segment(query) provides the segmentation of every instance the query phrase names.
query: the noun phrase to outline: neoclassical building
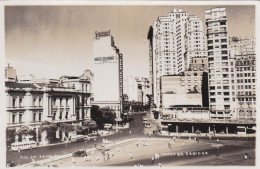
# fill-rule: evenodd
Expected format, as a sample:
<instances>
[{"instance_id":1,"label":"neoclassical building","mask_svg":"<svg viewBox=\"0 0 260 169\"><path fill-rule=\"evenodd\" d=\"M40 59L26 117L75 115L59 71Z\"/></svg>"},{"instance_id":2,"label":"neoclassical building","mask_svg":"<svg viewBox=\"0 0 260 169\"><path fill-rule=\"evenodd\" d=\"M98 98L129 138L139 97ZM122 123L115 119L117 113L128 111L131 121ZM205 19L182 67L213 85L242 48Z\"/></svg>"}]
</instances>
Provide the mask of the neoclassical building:
<instances>
[{"instance_id":1,"label":"neoclassical building","mask_svg":"<svg viewBox=\"0 0 260 169\"><path fill-rule=\"evenodd\" d=\"M6 81L5 85L6 87L6 98L7 128L15 128L17 131L24 126L34 130L38 133L38 129L43 121L47 121L58 124L62 123L77 124L82 125L83 121L86 120L91 119L90 113L91 109L92 85L93 74L90 70L86 70L82 75L78 77L70 76L62 76L58 83L36 83L34 82L22 83ZM39 135L36 133L36 141L42 142L46 142L46 136L42 135L40 140L38 140ZM64 132L61 137L65 137ZM18 141L18 137L17 135L16 141Z\"/></svg>"}]
</instances>

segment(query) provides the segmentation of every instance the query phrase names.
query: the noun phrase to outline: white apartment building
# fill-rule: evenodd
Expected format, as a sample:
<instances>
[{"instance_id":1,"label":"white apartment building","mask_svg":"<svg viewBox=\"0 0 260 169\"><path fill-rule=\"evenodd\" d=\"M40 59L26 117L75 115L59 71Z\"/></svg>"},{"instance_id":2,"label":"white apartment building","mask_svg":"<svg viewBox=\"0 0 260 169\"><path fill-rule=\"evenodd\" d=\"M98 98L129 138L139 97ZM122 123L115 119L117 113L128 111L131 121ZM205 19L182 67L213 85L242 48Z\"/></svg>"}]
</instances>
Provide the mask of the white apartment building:
<instances>
[{"instance_id":1,"label":"white apartment building","mask_svg":"<svg viewBox=\"0 0 260 169\"><path fill-rule=\"evenodd\" d=\"M109 106L110 108L114 109L119 119L121 117L123 100L123 55L119 51L119 49L115 46L114 39L110 34L110 30L105 32L95 32L94 45L93 44L94 50L93 52L94 56L94 71L93 90L94 98L93 105L97 105L101 107L105 107Z\"/></svg>"},{"instance_id":2,"label":"white apartment building","mask_svg":"<svg viewBox=\"0 0 260 169\"><path fill-rule=\"evenodd\" d=\"M130 101L137 101L138 99L138 88L136 78L133 76L126 76L128 77L124 78L124 94L127 94L129 102Z\"/></svg>"},{"instance_id":3,"label":"white apartment building","mask_svg":"<svg viewBox=\"0 0 260 169\"><path fill-rule=\"evenodd\" d=\"M194 15L189 15L188 20L188 21L186 24L185 44L186 46L184 57L185 61L185 70L186 70L191 67L190 66L192 58L198 58L202 57L205 58L207 57L206 42L205 44L206 37L203 32L203 23L202 19Z\"/></svg>"},{"instance_id":4,"label":"white apartment building","mask_svg":"<svg viewBox=\"0 0 260 169\"><path fill-rule=\"evenodd\" d=\"M215 9L206 10L205 13L207 32L208 61L209 83L209 104L212 118L226 119L235 118L235 81L234 72L235 67L234 58L229 57L228 34L226 12L226 8L213 8Z\"/></svg>"},{"instance_id":5,"label":"white apartment building","mask_svg":"<svg viewBox=\"0 0 260 169\"><path fill-rule=\"evenodd\" d=\"M128 97L128 100L131 101L141 102L145 105L146 104L148 104L149 98L148 100L147 94L150 94L150 84L148 79L144 77L139 77L129 76L126 78L124 78L124 95L125 93Z\"/></svg>"},{"instance_id":6,"label":"white apartment building","mask_svg":"<svg viewBox=\"0 0 260 169\"><path fill-rule=\"evenodd\" d=\"M152 45L150 44L152 50L153 60L149 62L153 66L152 70L153 78L153 89L154 103L160 108L160 77L166 75L177 75L185 71L185 64L187 68L190 62L192 57L205 57L206 55L204 38L203 33L203 26L201 19L195 16L189 16L187 12L182 11L182 9L175 9L166 16L160 17L154 22L153 27L153 38L149 37L150 42L152 38ZM151 28L148 33L151 35Z\"/></svg>"}]
</instances>

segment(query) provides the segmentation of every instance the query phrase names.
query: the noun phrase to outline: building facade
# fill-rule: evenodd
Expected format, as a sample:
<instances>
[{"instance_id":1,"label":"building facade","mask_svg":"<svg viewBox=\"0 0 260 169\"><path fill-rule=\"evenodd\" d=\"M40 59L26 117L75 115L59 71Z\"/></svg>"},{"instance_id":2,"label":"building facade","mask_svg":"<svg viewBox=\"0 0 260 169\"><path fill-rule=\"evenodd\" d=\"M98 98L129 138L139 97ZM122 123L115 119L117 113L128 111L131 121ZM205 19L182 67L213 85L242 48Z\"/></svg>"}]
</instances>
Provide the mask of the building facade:
<instances>
[{"instance_id":1,"label":"building facade","mask_svg":"<svg viewBox=\"0 0 260 169\"><path fill-rule=\"evenodd\" d=\"M116 113L118 118L120 118L122 113L123 95L123 55L119 51L119 50L115 45L113 36L110 35L110 31L105 32L96 32L94 40L94 49L93 53L94 55L94 78L93 87L94 99L93 104L102 107L108 106L113 109L114 109Z\"/></svg>"},{"instance_id":2,"label":"building facade","mask_svg":"<svg viewBox=\"0 0 260 169\"><path fill-rule=\"evenodd\" d=\"M209 83L209 100L210 110L212 114L215 118L230 119L236 117L235 102L235 78L234 74L235 68L235 63L234 58L231 58L229 54L229 43L227 21L226 12L226 8L213 8L215 9L206 10L205 13L207 32L208 61Z\"/></svg>"},{"instance_id":3,"label":"building facade","mask_svg":"<svg viewBox=\"0 0 260 169\"><path fill-rule=\"evenodd\" d=\"M36 131L36 141L46 145L48 141L46 137L46 133L41 133L41 136L39 136L39 128L44 121L48 121L54 123L58 125L61 123L77 124L81 125L86 120L90 120L91 118L90 112L91 108L91 86L92 84L91 79L93 78L92 73L87 69L82 76L70 78L72 77L62 77L61 80L62 83L53 84L41 83L31 83L6 82L6 98L7 128L13 128L17 131L25 126L31 129ZM61 140L64 140L65 134L64 132L60 137ZM15 141L18 141L18 137L17 137Z\"/></svg>"},{"instance_id":4,"label":"building facade","mask_svg":"<svg viewBox=\"0 0 260 169\"><path fill-rule=\"evenodd\" d=\"M241 39L242 38L240 38L234 37L230 38L230 49L231 56L235 58L235 64L236 92L236 102L237 118L240 119L255 119L256 117L256 63L255 42L255 38L253 37Z\"/></svg>"},{"instance_id":5,"label":"building facade","mask_svg":"<svg viewBox=\"0 0 260 169\"><path fill-rule=\"evenodd\" d=\"M205 42L206 38L203 32L203 23L202 19L194 15L189 15L188 18L185 29L186 33L185 34L185 51L184 55L185 65L185 70L189 69L189 67L192 62L192 58L201 58L199 57L206 58L207 56L206 44Z\"/></svg>"},{"instance_id":6,"label":"building facade","mask_svg":"<svg viewBox=\"0 0 260 169\"><path fill-rule=\"evenodd\" d=\"M148 35L148 38L150 42L150 49L154 50L152 51L152 58L150 52L150 67L152 63L152 80L153 93L154 101L157 107L161 107L160 102L160 77L166 75L177 75L182 73L189 68L189 66L193 57L204 57L208 55L205 48L205 39L203 33L203 26L201 18L191 15L190 17L187 12L182 11L182 9L174 9L168 16L160 17L155 21L153 25L153 29L150 28Z\"/></svg>"},{"instance_id":7,"label":"building facade","mask_svg":"<svg viewBox=\"0 0 260 169\"><path fill-rule=\"evenodd\" d=\"M175 106L187 105L191 106L191 105L199 107L203 107L202 101L203 97L202 96L202 85L203 72L207 72L207 58L192 58L192 62L190 66L189 70L183 72L183 74L179 75L174 75L162 76L161 78L161 82L160 86L161 90L161 100L162 110L168 110Z\"/></svg>"},{"instance_id":8,"label":"building facade","mask_svg":"<svg viewBox=\"0 0 260 169\"><path fill-rule=\"evenodd\" d=\"M148 104L149 100L147 96L148 95L150 95L150 84L148 78L142 77L137 77L129 76L124 79L124 95L125 93L128 97L128 101L133 101L140 102L144 105Z\"/></svg>"},{"instance_id":9,"label":"building facade","mask_svg":"<svg viewBox=\"0 0 260 169\"><path fill-rule=\"evenodd\" d=\"M11 81L15 82L17 77L16 73L16 69L12 67L8 64L6 68L5 66L5 81Z\"/></svg>"}]
</instances>

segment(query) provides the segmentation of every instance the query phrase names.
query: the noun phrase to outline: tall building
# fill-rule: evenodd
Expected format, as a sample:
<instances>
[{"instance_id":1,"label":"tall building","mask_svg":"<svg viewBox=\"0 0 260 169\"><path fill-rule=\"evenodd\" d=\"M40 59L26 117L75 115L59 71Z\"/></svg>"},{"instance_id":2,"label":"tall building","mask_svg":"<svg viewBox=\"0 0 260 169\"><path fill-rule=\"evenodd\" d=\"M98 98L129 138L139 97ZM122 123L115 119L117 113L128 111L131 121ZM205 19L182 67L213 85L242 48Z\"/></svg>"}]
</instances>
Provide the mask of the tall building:
<instances>
[{"instance_id":1,"label":"tall building","mask_svg":"<svg viewBox=\"0 0 260 169\"><path fill-rule=\"evenodd\" d=\"M150 93L150 84L148 79L144 77L137 77L129 76L125 78L124 79L124 95L125 93L128 97L128 100L131 101L141 102L144 105L148 104L148 100L149 102L147 95L151 94Z\"/></svg>"},{"instance_id":2,"label":"tall building","mask_svg":"<svg viewBox=\"0 0 260 169\"><path fill-rule=\"evenodd\" d=\"M128 101L137 101L138 99L138 90L137 92L138 88L136 78L133 76L128 76L124 78L124 94L126 94L128 98Z\"/></svg>"},{"instance_id":3,"label":"tall building","mask_svg":"<svg viewBox=\"0 0 260 169\"><path fill-rule=\"evenodd\" d=\"M190 16L185 12L180 9L175 9L166 16L160 17L155 21L152 29L151 27L148 34L148 38L150 42L150 51L153 50L152 54L150 53L150 75L152 71L152 83L154 101L158 108L160 105L160 77L166 75L177 75L183 72L188 69L190 61L194 57L205 57L206 55L205 44L204 39L202 22L200 18L195 16Z\"/></svg>"},{"instance_id":4,"label":"tall building","mask_svg":"<svg viewBox=\"0 0 260 169\"><path fill-rule=\"evenodd\" d=\"M94 52L93 50L94 58L94 81L93 86L94 100L93 104L102 107L109 107L115 110L118 118L121 117L123 100L123 55L119 51L119 50L115 45L113 36L110 35L110 30L105 32L96 32L94 40Z\"/></svg>"},{"instance_id":5,"label":"tall building","mask_svg":"<svg viewBox=\"0 0 260 169\"><path fill-rule=\"evenodd\" d=\"M8 64L7 68L6 66L5 69L5 81L10 81L15 82L16 80L16 69L12 67Z\"/></svg>"},{"instance_id":6,"label":"tall building","mask_svg":"<svg viewBox=\"0 0 260 169\"><path fill-rule=\"evenodd\" d=\"M207 56L206 44L205 43L206 37L204 36L203 29L203 23L202 19L194 15L189 15L188 18L188 20L186 24L185 43L186 47L184 55L185 64L185 68L186 70L189 68L192 61L192 58L206 58Z\"/></svg>"},{"instance_id":7,"label":"tall building","mask_svg":"<svg viewBox=\"0 0 260 169\"><path fill-rule=\"evenodd\" d=\"M234 58L229 57L229 51L228 42L229 44L227 21L226 12L226 8L213 8L215 9L206 10L205 13L207 32L207 40L208 56L209 88L209 102L210 110L212 114L212 117L223 119L229 119L235 117L235 81L234 72L235 67Z\"/></svg>"},{"instance_id":8,"label":"tall building","mask_svg":"<svg viewBox=\"0 0 260 169\"><path fill-rule=\"evenodd\" d=\"M235 68L236 74L235 72L236 84L236 102L237 118L240 119L255 119L256 117L256 67L255 44L255 38L251 37L252 38L243 38L243 39L235 37L231 37L233 38L230 38L230 46L231 50L230 52L231 56L235 58L235 64L236 70Z\"/></svg>"}]
</instances>

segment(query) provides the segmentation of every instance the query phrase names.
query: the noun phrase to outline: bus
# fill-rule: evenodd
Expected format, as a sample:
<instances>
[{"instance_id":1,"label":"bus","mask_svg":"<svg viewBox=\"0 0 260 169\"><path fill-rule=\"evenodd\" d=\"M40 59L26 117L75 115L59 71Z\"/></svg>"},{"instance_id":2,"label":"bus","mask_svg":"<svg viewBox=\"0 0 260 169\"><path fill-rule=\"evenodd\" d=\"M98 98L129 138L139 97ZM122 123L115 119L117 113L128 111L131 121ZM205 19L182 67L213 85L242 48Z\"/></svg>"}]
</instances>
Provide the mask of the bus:
<instances>
[{"instance_id":1,"label":"bus","mask_svg":"<svg viewBox=\"0 0 260 169\"><path fill-rule=\"evenodd\" d=\"M75 136L71 136L71 142L78 142L83 141L85 137L82 135L77 135Z\"/></svg>"},{"instance_id":2,"label":"bus","mask_svg":"<svg viewBox=\"0 0 260 169\"><path fill-rule=\"evenodd\" d=\"M247 134L247 128L244 126L237 126L237 134Z\"/></svg>"},{"instance_id":3,"label":"bus","mask_svg":"<svg viewBox=\"0 0 260 169\"><path fill-rule=\"evenodd\" d=\"M24 142L20 142L12 143L11 146L11 150L14 151L18 151L27 149L31 149L36 148L36 142L34 141L28 141Z\"/></svg>"}]
</instances>

